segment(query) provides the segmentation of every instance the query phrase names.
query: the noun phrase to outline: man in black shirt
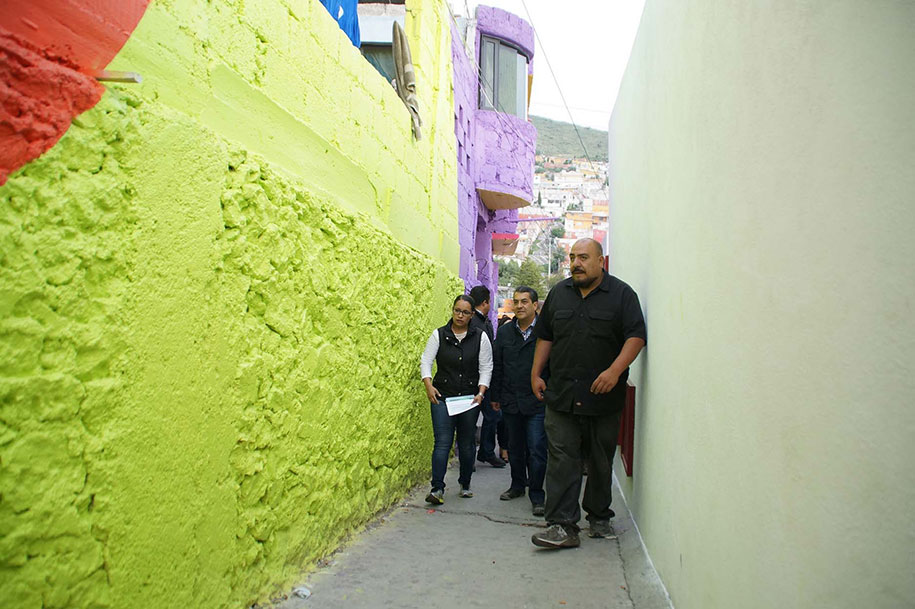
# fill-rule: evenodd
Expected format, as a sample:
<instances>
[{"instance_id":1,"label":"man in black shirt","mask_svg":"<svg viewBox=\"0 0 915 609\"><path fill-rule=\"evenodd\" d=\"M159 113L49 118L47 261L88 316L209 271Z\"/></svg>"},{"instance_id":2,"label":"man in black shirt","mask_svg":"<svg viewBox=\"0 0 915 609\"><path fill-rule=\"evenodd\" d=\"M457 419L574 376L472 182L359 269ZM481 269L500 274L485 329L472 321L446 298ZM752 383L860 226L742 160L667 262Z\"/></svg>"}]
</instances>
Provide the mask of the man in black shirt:
<instances>
[{"instance_id":1,"label":"man in black shirt","mask_svg":"<svg viewBox=\"0 0 915 609\"><path fill-rule=\"evenodd\" d=\"M581 239L574 244L569 255L572 277L557 284L550 292L544 304L536 329L538 339L531 374L532 391L547 404L545 424L548 440L548 461L545 485L547 530L532 537L533 544L548 548L578 547L579 543L579 522L583 506L590 524L589 537L605 537L610 535L612 468L621 411L624 406L628 369L646 342L645 325L637 295L631 287L603 270L603 252L599 243L591 239ZM588 478L583 499L579 506L583 458L588 462ZM540 376L548 359L550 368L549 387Z\"/></svg>"}]
</instances>

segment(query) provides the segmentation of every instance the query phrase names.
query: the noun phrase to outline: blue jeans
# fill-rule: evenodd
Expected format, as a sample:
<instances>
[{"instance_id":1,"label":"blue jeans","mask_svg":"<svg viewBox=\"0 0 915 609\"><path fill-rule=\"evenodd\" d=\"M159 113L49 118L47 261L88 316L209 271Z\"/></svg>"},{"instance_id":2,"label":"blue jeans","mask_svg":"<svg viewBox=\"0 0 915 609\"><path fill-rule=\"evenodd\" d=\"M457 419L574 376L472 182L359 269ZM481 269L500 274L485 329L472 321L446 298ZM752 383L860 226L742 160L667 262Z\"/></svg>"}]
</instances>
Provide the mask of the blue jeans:
<instances>
[{"instance_id":1,"label":"blue jeans","mask_svg":"<svg viewBox=\"0 0 915 609\"><path fill-rule=\"evenodd\" d=\"M475 407L457 415L449 415L443 397L438 404L430 403L432 423L434 436L434 445L432 455L432 478L431 482L432 490L445 490L444 478L447 467L450 451L454 441L455 429L457 432L458 454L460 466L459 483L462 488L469 488L474 465L475 437L476 423L479 413L479 407Z\"/></svg>"},{"instance_id":2,"label":"blue jeans","mask_svg":"<svg viewBox=\"0 0 915 609\"><path fill-rule=\"evenodd\" d=\"M547 438L544 425L545 410L541 409L537 414L530 415L503 413L509 437L509 461L511 472L511 488L523 490L527 485L529 500L536 505L545 503L544 481L547 463Z\"/></svg>"}]
</instances>

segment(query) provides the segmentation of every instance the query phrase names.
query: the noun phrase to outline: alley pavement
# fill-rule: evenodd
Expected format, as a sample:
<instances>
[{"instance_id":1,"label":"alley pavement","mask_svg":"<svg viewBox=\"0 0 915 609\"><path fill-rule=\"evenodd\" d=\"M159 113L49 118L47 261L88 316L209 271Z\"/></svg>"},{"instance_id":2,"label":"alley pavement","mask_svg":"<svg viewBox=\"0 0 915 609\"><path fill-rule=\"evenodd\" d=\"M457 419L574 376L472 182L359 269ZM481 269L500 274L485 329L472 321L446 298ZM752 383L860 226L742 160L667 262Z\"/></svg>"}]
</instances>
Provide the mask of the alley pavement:
<instances>
[{"instance_id":1,"label":"alley pavement","mask_svg":"<svg viewBox=\"0 0 915 609\"><path fill-rule=\"evenodd\" d=\"M587 537L587 522L583 518L580 548L553 550L537 548L530 541L531 535L546 528L544 520L531 515L531 504L527 496L500 502L499 494L510 487L509 468L494 468L479 461L472 479L473 499L458 498L457 463L452 461L446 475L445 505L433 507L424 502L429 485L417 486L404 500L370 524L288 593L288 597L273 604L273 609L399 608L442 609L474 607L585 609L669 609L671 603L644 552L627 509L614 484L614 536L597 540Z\"/></svg>"}]
</instances>

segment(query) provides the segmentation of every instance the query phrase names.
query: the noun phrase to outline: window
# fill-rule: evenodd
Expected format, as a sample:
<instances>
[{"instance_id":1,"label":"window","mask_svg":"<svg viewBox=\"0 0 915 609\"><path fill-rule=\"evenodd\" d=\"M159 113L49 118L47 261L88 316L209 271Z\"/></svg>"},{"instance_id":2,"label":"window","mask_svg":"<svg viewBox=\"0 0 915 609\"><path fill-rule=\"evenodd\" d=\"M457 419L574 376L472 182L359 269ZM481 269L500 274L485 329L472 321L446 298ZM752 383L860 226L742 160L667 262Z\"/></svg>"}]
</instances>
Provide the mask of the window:
<instances>
[{"instance_id":1,"label":"window","mask_svg":"<svg viewBox=\"0 0 915 609\"><path fill-rule=\"evenodd\" d=\"M367 61L390 83L395 77L394 59L392 45L392 26L394 21L400 22L401 27L405 27L405 11L404 0L360 0L358 7L359 24L361 36L361 43L360 50Z\"/></svg>"},{"instance_id":2,"label":"window","mask_svg":"<svg viewBox=\"0 0 915 609\"><path fill-rule=\"evenodd\" d=\"M519 51L506 43L484 35L481 40L480 57L480 108L499 111L517 116L523 119L527 119L527 57Z\"/></svg>"}]
</instances>

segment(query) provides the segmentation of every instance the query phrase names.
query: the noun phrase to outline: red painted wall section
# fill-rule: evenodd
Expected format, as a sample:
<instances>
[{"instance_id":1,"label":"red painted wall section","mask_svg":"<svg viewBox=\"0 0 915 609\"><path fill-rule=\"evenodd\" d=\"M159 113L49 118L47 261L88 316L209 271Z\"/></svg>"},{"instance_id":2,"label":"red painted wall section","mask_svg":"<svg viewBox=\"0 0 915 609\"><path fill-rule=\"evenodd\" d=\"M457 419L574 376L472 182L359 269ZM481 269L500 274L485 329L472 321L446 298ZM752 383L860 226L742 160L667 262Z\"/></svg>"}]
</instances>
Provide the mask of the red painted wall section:
<instances>
[{"instance_id":1,"label":"red painted wall section","mask_svg":"<svg viewBox=\"0 0 915 609\"><path fill-rule=\"evenodd\" d=\"M28 2L0 2L0 186L11 172L39 156L55 144L66 131L74 117L95 105L105 90L92 76L95 71L104 69L125 43L144 13L150 0L32 0Z\"/></svg>"}]
</instances>

